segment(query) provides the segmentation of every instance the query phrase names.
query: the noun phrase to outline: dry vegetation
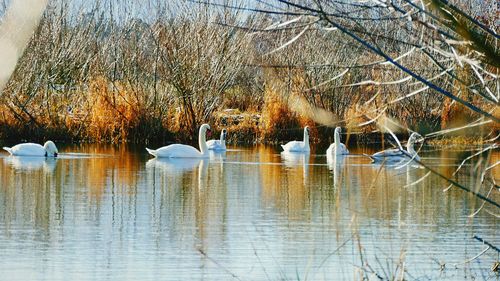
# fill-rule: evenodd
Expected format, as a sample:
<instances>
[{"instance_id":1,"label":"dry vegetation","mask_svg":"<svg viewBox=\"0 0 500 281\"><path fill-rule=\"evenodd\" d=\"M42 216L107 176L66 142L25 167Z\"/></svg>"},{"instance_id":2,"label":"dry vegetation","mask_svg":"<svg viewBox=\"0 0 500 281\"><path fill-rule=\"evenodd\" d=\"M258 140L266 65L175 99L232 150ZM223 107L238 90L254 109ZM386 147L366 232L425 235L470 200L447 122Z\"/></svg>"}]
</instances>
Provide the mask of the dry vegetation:
<instances>
[{"instance_id":1,"label":"dry vegetation","mask_svg":"<svg viewBox=\"0 0 500 281\"><path fill-rule=\"evenodd\" d=\"M327 128L338 125L349 126L351 132L366 133L378 129L373 125L357 127L361 123L382 113L404 127L424 133L462 125L477 119L479 115L428 89L422 90L418 94L393 102L403 96L421 89L421 85L410 79L400 83L384 83L407 78L391 65L376 63L381 59L356 45L344 34L323 29L313 26L292 44L283 47L297 32L298 28L269 28L276 20L270 15L252 14L235 9L205 6L182 1L163 3L149 1L139 4L117 1L77 4L70 1L51 1L39 25L0 98L0 139L32 139L81 140L103 142L140 142L178 140L193 141L199 123L210 122L218 130L228 126L232 141L270 141L301 136L303 125L313 126L316 140L327 138L331 131ZM449 68L457 68L456 79L440 75L443 71L424 53L413 53L398 60L425 77L434 77L448 90L490 110L495 107L477 98L468 85L480 83L478 78L470 75L473 70L445 60ZM414 45L396 40L409 35L408 30L394 28L387 21L370 27L370 32L380 32L380 46L394 57L411 51ZM498 93L498 79L484 80L492 93ZM139 11L148 10L147 15L130 13L133 8ZM498 124L494 123L483 131L498 130ZM491 66L489 72L498 74L498 68ZM382 39L389 34L394 35L388 40Z\"/></svg>"},{"instance_id":2,"label":"dry vegetation","mask_svg":"<svg viewBox=\"0 0 500 281\"><path fill-rule=\"evenodd\" d=\"M351 134L379 133L382 124L404 133L413 130L425 134L472 124L481 118L481 113L439 94L381 57L356 43L352 36L333 28L334 24L341 25L414 72L437 85L442 89L500 119L498 100L500 96L498 49L492 51L484 46L498 46L498 37L478 37L475 30L452 18L438 24L422 11L389 20L382 20L388 10L392 18L399 10L380 6L371 6L385 9L378 14L369 9L355 16L380 19L368 21L350 19L347 12L333 21L328 20L329 14L310 14L298 17L294 14L250 13L245 10L180 1L139 1L135 3L117 0L88 2L77 4L71 1L55 0L50 3L8 83L0 96L0 139L35 140L43 139L106 142L163 142L176 140L195 141L198 125L209 122L217 134L223 127L229 130L229 140L233 142L270 142L301 137L303 126L311 126L313 141L331 140L332 128L338 125L348 127ZM451 131L461 137L454 141L433 140L437 144L482 143L484 137L495 141L500 128L499 122L493 121L483 126L471 126L466 130ZM485 10L475 15L494 29L496 13ZM276 180L277 167L264 167L272 172L265 179L274 189L281 186ZM451 40L445 32L454 32L470 43ZM360 279L367 279L373 272L360 272ZM393 276L405 275L397 266ZM304 181L299 172L293 182ZM295 198L304 191L299 190L291 195ZM452 178L456 172L448 172L445 177ZM483 151L498 149L494 145ZM129 12L145 10L145 14ZM491 183L479 182L478 187ZM489 6L495 2L485 1Z\"/></svg>"}]
</instances>

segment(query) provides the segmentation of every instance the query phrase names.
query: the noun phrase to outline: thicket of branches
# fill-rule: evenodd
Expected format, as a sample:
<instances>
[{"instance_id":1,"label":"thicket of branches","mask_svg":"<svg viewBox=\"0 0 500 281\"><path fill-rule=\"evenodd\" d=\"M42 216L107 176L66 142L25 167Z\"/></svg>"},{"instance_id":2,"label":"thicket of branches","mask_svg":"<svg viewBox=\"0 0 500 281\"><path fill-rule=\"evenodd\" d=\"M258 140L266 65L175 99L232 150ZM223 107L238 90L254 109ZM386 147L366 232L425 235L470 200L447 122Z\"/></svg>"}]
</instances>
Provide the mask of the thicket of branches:
<instances>
[{"instance_id":1,"label":"thicket of branches","mask_svg":"<svg viewBox=\"0 0 500 281\"><path fill-rule=\"evenodd\" d=\"M12 77L0 96L0 137L32 140L44 138L59 139L64 138L100 141L136 141L192 139L200 123L208 122L222 126L240 125L232 133L244 132L256 138L283 139L285 134L306 124L315 129L321 126L347 126L352 131L417 131L429 138L453 132L474 132L486 137L487 144L463 160L451 175L443 175L422 163L429 171L441 177L453 186L474 195L482 204L472 216L484 209L498 217L498 186L492 173L498 162L491 165L490 152L498 148L500 83L499 76L500 60L498 26L499 13L496 1L484 1L478 6L473 0L450 3L443 0L347 1L338 0L205 1L136 1L116 0L79 2L55 0L50 2ZM465 186L453 179L469 160L483 158L470 170L475 186ZM241 113L221 121L217 113L229 108L252 113L251 118Z\"/></svg>"},{"instance_id":2,"label":"thicket of branches","mask_svg":"<svg viewBox=\"0 0 500 281\"><path fill-rule=\"evenodd\" d=\"M178 1L165 2L149 0L139 2L117 0L87 2L51 0L41 22L0 99L1 114L0 121L3 137L49 136L106 141L169 139L175 138L190 139L201 122L219 123L213 113L230 107L262 114L262 119L248 124L256 137L270 137L284 127L315 123L319 125L348 125L353 130L373 131L381 128L372 124L392 122L401 128L429 134L444 129L488 123L487 134L498 130L498 100L500 96L498 73L498 36L494 30L498 12L494 10L494 1L486 1L479 10L472 2L450 7L440 0L418 1L403 0L389 2L295 1L228 1L212 2Z\"/></svg>"},{"instance_id":3,"label":"thicket of branches","mask_svg":"<svg viewBox=\"0 0 500 281\"><path fill-rule=\"evenodd\" d=\"M2 110L1 124L7 137L17 134L21 136L32 136L37 134L52 135L55 139L68 136L78 139L88 139L100 141L114 141L169 138L168 131L183 133L186 138L190 137L200 123L209 121L213 112L217 109L227 91L235 86L246 55L244 49L248 44L244 34L233 28L222 28L215 23L221 18L226 22L234 22L238 16L191 5L179 4L157 5L152 1L139 4L124 1L112 2L94 2L89 6L75 7L69 1L51 1L33 37L0 99ZM151 13L146 15L132 14L129 9L139 5L143 9L152 8ZM18 128L14 132L6 128Z\"/></svg>"},{"instance_id":4,"label":"thicket of branches","mask_svg":"<svg viewBox=\"0 0 500 281\"><path fill-rule=\"evenodd\" d=\"M444 191L455 188L472 195L483 203L468 217L473 217L482 211L497 218L500 205L498 201L499 189L493 170L500 162L490 162L491 152L498 149L498 136L500 87L499 82L500 53L498 46L500 37L497 33L499 13L496 3L485 1L481 9L463 2L455 4L441 0L425 0L375 1L351 2L334 0L300 1L276 0L262 3L260 7L232 6L234 10L245 10L277 18L272 24L253 32L278 32L282 35L267 52L273 63L284 69L285 73L294 77L289 84L300 85L299 89L284 92L297 100L296 94L307 100L312 109L325 108L337 113L337 117L356 127L375 124L375 128L388 131L399 129L407 131L418 130L428 138L452 132L464 134L471 130L489 132L487 143L462 161L453 173L445 176L422 161L416 161L429 172L445 180L450 185ZM362 279L370 279L373 275L382 280L382 274L360 259L364 272ZM467 171L473 179L465 184L456 179L458 174L465 172L464 166L471 161L478 161ZM498 247L487 242L488 247L476 257L488 252L492 255L498 255ZM400 279L406 278L406 273L402 273ZM347 114L341 110L352 110ZM481 238L473 237L485 244ZM396 275L385 278L395 279Z\"/></svg>"}]
</instances>

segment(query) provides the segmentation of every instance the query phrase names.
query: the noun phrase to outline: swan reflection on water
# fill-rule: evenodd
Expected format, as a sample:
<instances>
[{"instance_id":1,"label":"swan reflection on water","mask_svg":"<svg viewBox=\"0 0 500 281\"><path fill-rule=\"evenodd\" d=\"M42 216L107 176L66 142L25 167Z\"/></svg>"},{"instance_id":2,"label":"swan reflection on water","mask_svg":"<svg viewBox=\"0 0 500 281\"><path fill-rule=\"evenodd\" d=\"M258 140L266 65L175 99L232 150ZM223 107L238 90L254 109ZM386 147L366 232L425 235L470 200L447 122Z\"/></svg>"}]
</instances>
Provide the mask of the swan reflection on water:
<instances>
[{"instance_id":1,"label":"swan reflection on water","mask_svg":"<svg viewBox=\"0 0 500 281\"><path fill-rule=\"evenodd\" d=\"M281 152L281 154L282 159L283 163L286 168L295 169L302 167L303 173L303 175L302 173L304 185L308 182L307 181L309 172L310 154L309 153L297 152L290 152L285 151ZM293 172L291 173L295 173L297 172Z\"/></svg>"},{"instance_id":2,"label":"swan reflection on water","mask_svg":"<svg viewBox=\"0 0 500 281\"><path fill-rule=\"evenodd\" d=\"M207 164L209 159L193 158L153 158L146 162L146 167L151 168L155 168L171 172L180 172L191 171L198 167L202 164Z\"/></svg>"},{"instance_id":3,"label":"swan reflection on water","mask_svg":"<svg viewBox=\"0 0 500 281\"><path fill-rule=\"evenodd\" d=\"M294 152L288 152L284 151L280 153L282 158L285 166L290 168L294 167L301 166L307 167L309 164L309 160L310 156L308 153Z\"/></svg>"},{"instance_id":4,"label":"swan reflection on water","mask_svg":"<svg viewBox=\"0 0 500 281\"><path fill-rule=\"evenodd\" d=\"M333 171L336 167L340 167L344 165L347 155L343 155L337 154L338 155L332 154L326 154L327 163L329 168L329 169Z\"/></svg>"},{"instance_id":5,"label":"swan reflection on water","mask_svg":"<svg viewBox=\"0 0 500 281\"><path fill-rule=\"evenodd\" d=\"M146 163L146 167L151 171L153 176L152 182L153 186L166 184L175 190L179 190L187 183L183 180L186 180L192 184L187 184L193 187L193 190L202 190L207 186L209 159L181 158L155 158L150 160Z\"/></svg>"},{"instance_id":6,"label":"swan reflection on water","mask_svg":"<svg viewBox=\"0 0 500 281\"><path fill-rule=\"evenodd\" d=\"M335 154L327 153L326 156L328 166L329 170L331 170L333 174L333 179L334 187L339 187L339 185L342 181L343 176L341 176L343 169L345 161L346 155L339 154Z\"/></svg>"},{"instance_id":7,"label":"swan reflection on water","mask_svg":"<svg viewBox=\"0 0 500 281\"><path fill-rule=\"evenodd\" d=\"M46 172L52 172L55 170L57 163L57 158L52 157L48 158L46 157L42 157L11 156L4 158L4 163L10 166L16 170L25 171L34 171L42 169Z\"/></svg>"},{"instance_id":8,"label":"swan reflection on water","mask_svg":"<svg viewBox=\"0 0 500 281\"><path fill-rule=\"evenodd\" d=\"M221 161L221 162L225 160L226 160L227 156L226 155L226 150L222 151L212 150L209 151L210 160L214 160Z\"/></svg>"}]
</instances>

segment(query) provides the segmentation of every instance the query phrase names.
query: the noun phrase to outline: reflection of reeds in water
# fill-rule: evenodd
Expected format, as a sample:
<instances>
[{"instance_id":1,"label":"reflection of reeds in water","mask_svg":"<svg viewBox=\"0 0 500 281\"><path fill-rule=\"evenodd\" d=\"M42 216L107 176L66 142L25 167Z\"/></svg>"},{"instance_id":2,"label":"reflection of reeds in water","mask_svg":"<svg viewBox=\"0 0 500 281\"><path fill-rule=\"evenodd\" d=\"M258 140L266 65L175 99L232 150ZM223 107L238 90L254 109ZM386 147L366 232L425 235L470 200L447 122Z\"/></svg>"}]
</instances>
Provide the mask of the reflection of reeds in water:
<instances>
[{"instance_id":1,"label":"reflection of reeds in water","mask_svg":"<svg viewBox=\"0 0 500 281\"><path fill-rule=\"evenodd\" d=\"M309 204L309 189L307 184L309 171L309 154L275 154L272 149L268 147L261 146L259 149L259 161L266 164L260 164L260 170L262 189L262 198L267 205L270 205L282 211L291 218L298 219Z\"/></svg>"},{"instance_id":2,"label":"reflection of reeds in water","mask_svg":"<svg viewBox=\"0 0 500 281\"><path fill-rule=\"evenodd\" d=\"M446 189L451 184L423 168L417 168L413 165L403 166L368 165L364 167L347 169L344 177L353 181L353 186L363 189L357 195L354 190L343 201L360 200L351 204L361 206L359 212L367 216L385 220L389 220L397 216L403 223L423 225L430 219L439 227L438 221L452 221L460 218L455 210L467 210L470 214L479 209L483 202L472 195L458 188L453 187ZM484 183L480 183L481 171L497 162L493 159L499 156L498 152L483 155L483 159L477 158L462 167L460 171L453 175L461 161L472 152L455 151L451 149L444 149L437 153L438 157L423 157L422 161L440 173L467 187L476 192L485 195L491 190L491 180L488 184L488 178L494 177L496 170L486 174ZM500 198L497 194L491 193L490 198L497 202ZM463 206L466 201L468 206Z\"/></svg>"},{"instance_id":3,"label":"reflection of reeds in water","mask_svg":"<svg viewBox=\"0 0 500 281\"><path fill-rule=\"evenodd\" d=\"M260 146L258 149L259 161L265 164L261 164L260 169L260 173L262 185L262 196L265 203L271 205L275 202L277 198L282 198L281 194L282 192L281 172L281 167L278 165L273 165L279 163L280 161L279 157L276 155L274 150L269 147L264 146Z\"/></svg>"},{"instance_id":4,"label":"reflection of reeds in water","mask_svg":"<svg viewBox=\"0 0 500 281\"><path fill-rule=\"evenodd\" d=\"M478 199L479 198L471 193L474 192L480 194L495 202L500 202L500 194L493 192L493 187L497 179L500 167L495 165L498 161L500 154L498 150L491 150L490 147L483 146L470 151L461 151L451 146L441 150L440 157L441 172L448 178L462 185L472 192L466 192L455 186L449 182L442 180L443 184L446 188L443 188L452 203L461 202L465 196L469 196L471 213L476 213L484 207L485 201ZM489 204L486 204L486 209L488 209Z\"/></svg>"},{"instance_id":5,"label":"reflection of reeds in water","mask_svg":"<svg viewBox=\"0 0 500 281\"><path fill-rule=\"evenodd\" d=\"M370 192L370 196L364 197L362 205L365 207L366 214L370 217L374 217L379 219L390 220L396 218L400 227L401 223L406 224L411 215L412 223L424 223L429 218L435 218L437 214L429 212L439 212L443 211L436 208L428 208L429 203L439 205L442 200L442 189L436 188L430 183L435 182L436 178L429 177L423 178L428 173L425 170L408 165L400 168L394 167L385 167L375 166L369 174L365 172L365 176L374 179L370 185L373 190ZM378 169L381 169L377 178Z\"/></svg>"},{"instance_id":6,"label":"reflection of reeds in water","mask_svg":"<svg viewBox=\"0 0 500 281\"><path fill-rule=\"evenodd\" d=\"M456 168L457 161L456 156L456 152L453 152L447 149L442 149L439 156L440 158L440 164L441 164L438 170L440 173L449 178L452 178Z\"/></svg>"},{"instance_id":7,"label":"reflection of reeds in water","mask_svg":"<svg viewBox=\"0 0 500 281\"><path fill-rule=\"evenodd\" d=\"M140 169L141 164L137 156L130 152L126 146L84 146L80 148L82 152L91 156L84 159L78 159L70 160L68 165L75 165L74 168L80 171L74 174L79 175L78 182L84 186L88 186L90 195L98 199L102 196L110 182L117 192L123 192L132 196L135 192L135 188L138 180L137 173Z\"/></svg>"},{"instance_id":8,"label":"reflection of reeds in water","mask_svg":"<svg viewBox=\"0 0 500 281\"><path fill-rule=\"evenodd\" d=\"M500 152L498 149L492 153L490 158L490 162L489 165L492 166L499 162L500 160ZM491 177L498 183L500 180L500 166L496 166L491 169Z\"/></svg>"},{"instance_id":9,"label":"reflection of reeds in water","mask_svg":"<svg viewBox=\"0 0 500 281\"><path fill-rule=\"evenodd\" d=\"M409 271L414 272L416 255L423 256L426 249L416 251L413 243L420 245L432 245L433 241L422 240L440 238L443 230L466 235L482 228L485 236L494 237L496 229L483 229L483 225L495 225L494 216L479 216L468 222L463 213L478 207L463 191L453 189L446 193L441 192L447 184L432 175L420 180L428 171L410 166L401 168L372 165L367 157L349 156L333 165L323 156L288 158L267 147L260 147L250 152L227 152L231 163L222 163L220 159L200 160L167 160L151 159L145 164L126 148L83 146L77 150L93 156L70 159L62 157L51 174L42 169L28 170L16 170L0 158L0 201L3 205L0 220L7 234L15 235L9 225L27 225L46 237L41 237L42 242L48 241L51 235L65 242L73 236L59 237L61 227L74 230L74 221L87 220L91 224L101 224L94 231L108 230L107 222L112 211L112 240L110 250L120 249L137 230L148 234L132 242L141 242L153 252L179 247L182 253L197 253L196 248L206 253L195 266L214 266L207 256L232 270L241 263L224 260L225 256L236 259L244 252L243 260L258 264L248 253L258 255L264 260L262 267L271 272L277 267L290 266L290 260L298 267L302 279L304 260L311 259L310 274L328 272L333 267L346 267L347 276L353 276L351 261L361 266L358 278L368 277L371 267L382 276L397 272L394 267L406 261L404 255L398 260L398 251L409 254ZM452 164L449 159L429 159L423 156L423 160L437 165ZM490 165L497 162L500 154L495 151L488 159ZM457 179L464 183L469 180L462 172ZM268 243L269 249L256 243L261 241ZM452 152L446 157L460 161ZM477 165L471 165L463 171L468 171ZM243 244L249 240L256 245ZM241 271L236 268L235 273L240 276Z\"/></svg>"},{"instance_id":10,"label":"reflection of reeds in water","mask_svg":"<svg viewBox=\"0 0 500 281\"><path fill-rule=\"evenodd\" d=\"M5 161L0 161L0 182L1 188L0 201L2 202L4 211L1 220L5 227L6 232L9 233L9 226L11 222L20 219L26 220L42 230L41 235L49 234L50 220L51 213L60 213L61 187L60 178L50 170L44 169L45 159L41 157L42 164L38 167L34 167L31 162L28 166L19 166L19 162L12 164L13 158L10 158Z\"/></svg>"},{"instance_id":11,"label":"reflection of reeds in water","mask_svg":"<svg viewBox=\"0 0 500 281\"><path fill-rule=\"evenodd\" d=\"M63 195L70 190L71 198L65 199L79 203L83 203L90 199L94 202L91 206L99 209L104 194L112 189L117 193L122 191L128 195L133 195L137 181L137 173L140 163L134 156L128 152L125 147L118 149L107 147L83 146L79 150L87 154L83 157L68 158L64 156L59 159L40 159L37 163L42 162L40 169L35 169L34 165L30 164L22 169L18 167L19 163L1 162L0 182L2 187L7 187L2 193L6 199L5 207L7 215L14 215L19 212L31 212L25 216L34 218L34 225L49 224L50 215L62 216L63 212L61 208L64 200ZM25 163L27 158L23 158L20 163Z\"/></svg>"}]
</instances>

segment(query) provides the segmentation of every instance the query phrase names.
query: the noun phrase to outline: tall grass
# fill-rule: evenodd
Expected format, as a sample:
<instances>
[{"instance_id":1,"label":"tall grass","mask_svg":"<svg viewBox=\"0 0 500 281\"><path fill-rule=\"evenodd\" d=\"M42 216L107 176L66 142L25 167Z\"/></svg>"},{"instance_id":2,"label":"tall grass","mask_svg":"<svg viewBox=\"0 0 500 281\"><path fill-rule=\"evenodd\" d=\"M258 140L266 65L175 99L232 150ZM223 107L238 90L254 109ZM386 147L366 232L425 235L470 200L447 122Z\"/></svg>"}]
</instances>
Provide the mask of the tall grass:
<instances>
[{"instance_id":1,"label":"tall grass","mask_svg":"<svg viewBox=\"0 0 500 281\"><path fill-rule=\"evenodd\" d=\"M373 127L357 128L357 124L366 121L366 116L376 116L384 109L387 116L414 130L425 132L456 125L461 116L468 115L465 121L477 118L477 114L465 113L454 103L426 90L414 96L391 102L422 87L411 81L393 84L359 83L365 81L392 81L405 78L388 65L372 65L378 58L353 45L351 40L342 33L312 29L291 45L275 51L294 35L294 30L285 28L263 31L274 22L269 15L250 15L238 10L174 1L162 4L156 1L143 1L134 4L124 1L97 1L84 3L54 0L50 3L8 83L0 96L0 138L29 139L49 138L111 142L132 141L137 142L179 140L195 141L198 125L207 122L214 124L217 131L224 126L234 126L233 131L242 130L237 138L267 141L300 136L304 125L350 126L352 131L371 132ZM400 60L427 77L433 77L442 72L428 57L419 53ZM412 48L397 41L382 41L381 45L395 55L408 51ZM472 89L439 77L447 89L466 95ZM233 109L242 113L237 124L223 122L225 109ZM471 70L463 68L457 75L472 84L478 83L478 79L470 76ZM317 113L306 114L296 108L330 113L319 118ZM323 139L328 131L319 129L316 137ZM374 30L383 30L388 24L370 26ZM404 37L406 30L397 30L397 36ZM493 92L499 86L488 82Z\"/></svg>"}]
</instances>

